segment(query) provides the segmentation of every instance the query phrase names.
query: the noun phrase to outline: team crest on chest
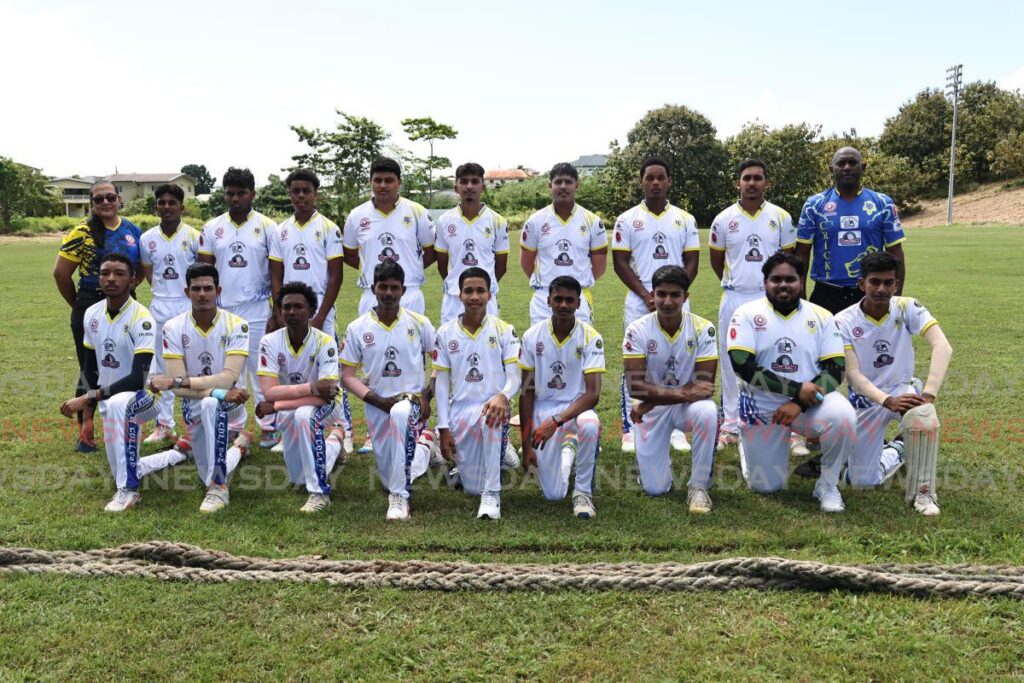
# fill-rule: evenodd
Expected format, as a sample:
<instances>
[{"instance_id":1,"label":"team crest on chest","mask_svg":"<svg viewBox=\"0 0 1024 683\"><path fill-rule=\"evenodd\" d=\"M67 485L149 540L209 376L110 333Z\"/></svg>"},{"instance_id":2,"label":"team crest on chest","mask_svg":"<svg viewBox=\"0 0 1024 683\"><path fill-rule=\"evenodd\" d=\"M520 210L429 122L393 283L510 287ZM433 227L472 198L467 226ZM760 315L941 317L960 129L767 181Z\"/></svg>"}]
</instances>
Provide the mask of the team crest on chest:
<instances>
[{"instance_id":1,"label":"team crest on chest","mask_svg":"<svg viewBox=\"0 0 1024 683\"><path fill-rule=\"evenodd\" d=\"M891 354L891 344L886 340L878 340L872 345L878 355L872 365L877 369L893 364L895 359Z\"/></svg>"},{"instance_id":2,"label":"team crest on chest","mask_svg":"<svg viewBox=\"0 0 1024 683\"><path fill-rule=\"evenodd\" d=\"M780 355L777 358L771 365L772 370L778 372L793 373L797 371L799 367L793 360L791 355L794 351L795 346L793 340L786 337L782 337L775 342L777 351Z\"/></svg>"},{"instance_id":3,"label":"team crest on chest","mask_svg":"<svg viewBox=\"0 0 1024 683\"><path fill-rule=\"evenodd\" d=\"M554 260L554 264L560 266L571 266L574 262L568 253L571 248L571 243L567 240L558 240L556 243L556 248L559 252L557 256Z\"/></svg>"},{"instance_id":4,"label":"team crest on chest","mask_svg":"<svg viewBox=\"0 0 1024 683\"><path fill-rule=\"evenodd\" d=\"M116 349L116 343L110 338L104 340L102 345L104 352L104 356L101 362L101 366L107 368L116 369L120 367L120 363L113 355Z\"/></svg>"},{"instance_id":5,"label":"team crest on chest","mask_svg":"<svg viewBox=\"0 0 1024 683\"><path fill-rule=\"evenodd\" d=\"M229 248L232 254L228 262L228 266L232 268L245 268L248 264L244 257L245 245L240 242L233 242Z\"/></svg>"},{"instance_id":6,"label":"team crest on chest","mask_svg":"<svg viewBox=\"0 0 1024 683\"><path fill-rule=\"evenodd\" d=\"M551 364L550 369L553 377L547 383L548 388L559 390L565 389L566 385L562 377L565 373L566 369L565 365L559 361L557 361Z\"/></svg>"},{"instance_id":7,"label":"team crest on chest","mask_svg":"<svg viewBox=\"0 0 1024 683\"><path fill-rule=\"evenodd\" d=\"M399 355L397 349L389 345L384 352L385 364L382 373L383 377L400 377L403 371L397 366L396 361Z\"/></svg>"}]
</instances>

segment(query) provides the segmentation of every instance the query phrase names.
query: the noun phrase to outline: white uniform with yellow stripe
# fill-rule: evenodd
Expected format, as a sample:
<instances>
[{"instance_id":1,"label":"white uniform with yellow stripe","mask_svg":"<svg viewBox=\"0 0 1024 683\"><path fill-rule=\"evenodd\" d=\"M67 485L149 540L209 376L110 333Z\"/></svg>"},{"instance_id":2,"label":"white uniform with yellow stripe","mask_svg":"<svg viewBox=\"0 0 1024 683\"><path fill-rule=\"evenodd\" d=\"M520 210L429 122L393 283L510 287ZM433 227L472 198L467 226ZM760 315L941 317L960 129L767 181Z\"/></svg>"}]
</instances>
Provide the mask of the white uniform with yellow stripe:
<instances>
[{"instance_id":1,"label":"white uniform with yellow stripe","mask_svg":"<svg viewBox=\"0 0 1024 683\"><path fill-rule=\"evenodd\" d=\"M468 494L499 493L501 460L508 442L508 420L495 429L485 425L482 407L487 400L501 392L506 382L506 367L517 362L521 343L511 324L488 314L474 334L470 333L457 318L438 328L433 355L433 367L442 372L438 381L445 377L450 383L452 401L449 412L449 426L456 445L456 462L464 489Z\"/></svg>"},{"instance_id":2,"label":"white uniform with yellow stripe","mask_svg":"<svg viewBox=\"0 0 1024 683\"><path fill-rule=\"evenodd\" d=\"M659 495L671 490L673 479L669 450L671 432L676 429L692 433L692 465L688 486L706 488L710 487L717 434L717 408L711 399L692 402L658 406L645 415L642 423L634 425L637 464L643 489L648 495ZM664 387L679 388L693 381L696 363L719 359L715 328L709 321L683 310L681 324L674 334L669 334L661 325L657 312L648 314L631 323L626 331L622 347L624 359L646 359L646 382Z\"/></svg>"},{"instance_id":3,"label":"white uniform with yellow stripe","mask_svg":"<svg viewBox=\"0 0 1024 683\"><path fill-rule=\"evenodd\" d=\"M448 273L444 283L444 297L441 310L441 325L457 318L462 313L463 307L459 297L459 276L469 267L479 267L488 272L491 278L491 299L488 305L488 314L497 316L499 310L497 299L499 287L495 271L495 263L497 255L509 253L509 234L507 220L488 206L483 206L479 214L473 219L466 219L460 207L456 207L441 215L437 222L435 250L448 256Z\"/></svg>"},{"instance_id":4,"label":"white uniform with yellow stripe","mask_svg":"<svg viewBox=\"0 0 1024 683\"><path fill-rule=\"evenodd\" d=\"M526 221L520 234L520 247L537 254L534 271L530 278L530 286L535 290L530 306L530 322L535 324L549 318L552 312L547 304L548 288L552 280L563 275L571 276L579 282L584 291L577 317L584 322L590 322L592 318L590 289L595 281L590 259L592 252L606 250L608 243L607 234L598 216L577 204L567 220L562 220L550 205L534 213Z\"/></svg>"},{"instance_id":5,"label":"white uniform with yellow stripe","mask_svg":"<svg viewBox=\"0 0 1024 683\"><path fill-rule=\"evenodd\" d=\"M341 230L336 224L318 212L314 213L306 223L300 224L293 215L278 225L272 234L269 246L269 259L283 264L283 283L298 281L309 285L318 296L318 307L323 300L328 280L328 262L343 257ZM328 314L322 329L329 335L334 336L335 312L333 308Z\"/></svg>"}]
</instances>

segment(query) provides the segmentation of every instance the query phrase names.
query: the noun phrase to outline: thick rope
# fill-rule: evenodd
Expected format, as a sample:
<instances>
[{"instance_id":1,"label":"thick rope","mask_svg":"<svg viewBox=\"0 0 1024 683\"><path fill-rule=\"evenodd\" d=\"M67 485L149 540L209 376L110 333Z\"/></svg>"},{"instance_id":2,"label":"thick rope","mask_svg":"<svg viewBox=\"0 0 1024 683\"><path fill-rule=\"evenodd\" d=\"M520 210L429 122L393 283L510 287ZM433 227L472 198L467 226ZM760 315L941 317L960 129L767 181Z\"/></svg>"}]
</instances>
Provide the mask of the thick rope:
<instances>
[{"instance_id":1,"label":"thick rope","mask_svg":"<svg viewBox=\"0 0 1024 683\"><path fill-rule=\"evenodd\" d=\"M915 564L837 565L772 557L749 558L741 557L701 563L488 564L420 561L333 561L311 556L280 560L239 556L178 543L154 541L87 551L46 551L34 549L0 547L0 574L52 574L76 577L134 577L209 583L248 581L320 583L347 588L390 588L443 591L553 591L562 590L599 591L722 591L738 589L876 592L921 597L1005 596L1024 599L1024 567L1008 566Z\"/></svg>"}]
</instances>

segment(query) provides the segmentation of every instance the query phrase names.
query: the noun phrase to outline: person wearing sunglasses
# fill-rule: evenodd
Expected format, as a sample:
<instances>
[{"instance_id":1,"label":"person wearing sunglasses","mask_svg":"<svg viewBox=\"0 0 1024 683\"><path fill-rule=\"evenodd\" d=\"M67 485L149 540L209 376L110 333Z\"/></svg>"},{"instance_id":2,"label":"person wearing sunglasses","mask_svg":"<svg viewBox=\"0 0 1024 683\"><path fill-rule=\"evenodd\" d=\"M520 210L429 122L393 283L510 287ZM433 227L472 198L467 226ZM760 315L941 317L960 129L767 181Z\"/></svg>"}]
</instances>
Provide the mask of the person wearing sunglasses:
<instances>
[{"instance_id":1,"label":"person wearing sunglasses","mask_svg":"<svg viewBox=\"0 0 1024 683\"><path fill-rule=\"evenodd\" d=\"M92 185L90 192L92 211L86 222L71 229L63 238L56 260L53 273L59 293L71 308L71 326L79 369L75 396L83 395L88 389L82 375L86 350L83 344L85 311L91 306L104 298L99 285L99 266L107 254L121 253L132 262L134 268L138 270L140 255L139 248L141 233L139 227L117 215L122 203L114 185L106 180L100 180ZM78 452L95 452L95 439L79 438L76 448ZM76 269L79 273L77 287L73 277ZM77 416L81 422L81 412Z\"/></svg>"}]
</instances>

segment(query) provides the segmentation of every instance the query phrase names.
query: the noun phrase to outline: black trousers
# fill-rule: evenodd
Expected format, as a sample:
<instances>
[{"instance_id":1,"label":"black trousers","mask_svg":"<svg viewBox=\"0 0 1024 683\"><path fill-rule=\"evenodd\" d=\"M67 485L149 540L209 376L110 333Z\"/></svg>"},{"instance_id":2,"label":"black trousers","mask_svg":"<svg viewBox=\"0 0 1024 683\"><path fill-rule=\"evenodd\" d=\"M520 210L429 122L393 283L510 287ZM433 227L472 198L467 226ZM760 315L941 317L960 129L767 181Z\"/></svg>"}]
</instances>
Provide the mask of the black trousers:
<instances>
[{"instance_id":1,"label":"black trousers","mask_svg":"<svg viewBox=\"0 0 1024 683\"><path fill-rule=\"evenodd\" d=\"M829 311L834 315L854 304L858 303L863 296L863 292L857 286L851 287L836 286L816 281L809 300Z\"/></svg>"},{"instance_id":2,"label":"black trousers","mask_svg":"<svg viewBox=\"0 0 1024 683\"><path fill-rule=\"evenodd\" d=\"M75 303L71 311L70 325L75 346L79 372L76 385L75 396L80 396L87 392L89 388L84 377L85 355L88 351L84 346L84 315L88 308L104 298L99 290L81 290L77 292ZM81 421L81 412L77 418Z\"/></svg>"}]
</instances>

